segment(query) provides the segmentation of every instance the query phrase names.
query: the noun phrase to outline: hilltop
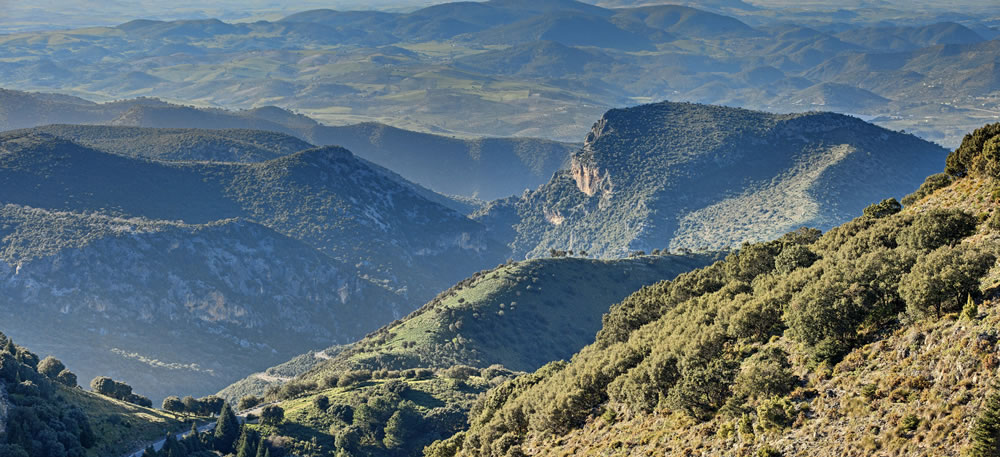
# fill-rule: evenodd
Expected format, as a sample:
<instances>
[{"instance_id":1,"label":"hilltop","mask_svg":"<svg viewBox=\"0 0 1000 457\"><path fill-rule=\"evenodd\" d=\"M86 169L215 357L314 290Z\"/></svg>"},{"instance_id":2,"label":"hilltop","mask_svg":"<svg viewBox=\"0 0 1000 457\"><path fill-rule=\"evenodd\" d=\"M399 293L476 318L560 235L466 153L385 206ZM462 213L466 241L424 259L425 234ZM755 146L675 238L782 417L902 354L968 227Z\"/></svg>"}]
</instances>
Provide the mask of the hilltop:
<instances>
[{"instance_id":1,"label":"hilltop","mask_svg":"<svg viewBox=\"0 0 1000 457\"><path fill-rule=\"evenodd\" d=\"M474 216L489 227L493 236L510 244L516 258L541 256L550 249L581 249L598 256L617 257L636 251L732 248L746 241L768 240L801 226L827 229L848 220L871 202L872 195L905 195L915 190L925 176L938 169L947 151L913 136L890 131L848 116L826 113L780 115L718 106L665 102L609 111L594 126L582 149L573 155L570 168L557 172L549 183L521 196L492 202Z\"/></svg>"},{"instance_id":2,"label":"hilltop","mask_svg":"<svg viewBox=\"0 0 1000 457\"><path fill-rule=\"evenodd\" d=\"M45 134L65 139L90 148L119 155L165 161L261 162L273 159L315 147L311 144L290 135L257 130L157 129L132 127L60 124L10 132L14 135L33 133Z\"/></svg>"}]
</instances>

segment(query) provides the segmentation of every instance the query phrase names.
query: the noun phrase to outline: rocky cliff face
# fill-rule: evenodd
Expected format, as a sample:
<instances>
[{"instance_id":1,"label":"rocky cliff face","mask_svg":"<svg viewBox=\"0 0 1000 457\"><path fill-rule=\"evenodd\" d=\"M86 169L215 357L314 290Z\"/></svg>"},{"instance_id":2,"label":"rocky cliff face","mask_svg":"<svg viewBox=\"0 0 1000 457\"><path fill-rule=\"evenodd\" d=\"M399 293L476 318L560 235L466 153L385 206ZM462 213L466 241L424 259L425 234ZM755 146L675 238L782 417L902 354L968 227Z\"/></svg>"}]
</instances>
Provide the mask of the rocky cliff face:
<instances>
[{"instance_id":1,"label":"rocky cliff face","mask_svg":"<svg viewBox=\"0 0 1000 457\"><path fill-rule=\"evenodd\" d=\"M570 171L578 189L588 196L593 196L599 192L608 175L601 176L601 169L593 165L585 164L579 157L574 157L571 164Z\"/></svg>"}]
</instances>

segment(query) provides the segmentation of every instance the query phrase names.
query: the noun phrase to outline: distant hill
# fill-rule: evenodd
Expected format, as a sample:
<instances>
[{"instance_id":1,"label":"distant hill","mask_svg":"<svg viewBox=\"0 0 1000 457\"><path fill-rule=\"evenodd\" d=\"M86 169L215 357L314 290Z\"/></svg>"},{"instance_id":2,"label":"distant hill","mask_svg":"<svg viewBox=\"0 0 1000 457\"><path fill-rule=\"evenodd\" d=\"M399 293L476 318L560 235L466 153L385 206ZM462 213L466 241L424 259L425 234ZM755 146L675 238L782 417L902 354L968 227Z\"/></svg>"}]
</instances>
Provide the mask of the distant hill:
<instances>
[{"instance_id":1,"label":"distant hill","mask_svg":"<svg viewBox=\"0 0 1000 457\"><path fill-rule=\"evenodd\" d=\"M491 74L515 74L534 77L544 77L557 78L567 74L575 74L587 72L595 66L613 65L615 61L612 57L598 51L575 48L553 41L541 41L512 46L507 49L483 52L456 60L459 67Z\"/></svg>"},{"instance_id":2,"label":"distant hill","mask_svg":"<svg viewBox=\"0 0 1000 457\"><path fill-rule=\"evenodd\" d=\"M125 102L98 104L81 98L55 94L9 90L0 88L0 131L33 127L46 124L69 123L77 124L110 122L135 105L162 106L167 104L155 99L137 99Z\"/></svg>"},{"instance_id":3,"label":"distant hill","mask_svg":"<svg viewBox=\"0 0 1000 457\"><path fill-rule=\"evenodd\" d=\"M971 44L984 41L983 37L967 27L953 22L943 22L919 27L876 27L851 30L840 33L836 36L845 41L863 46L870 49L881 51L908 51L925 47L948 44Z\"/></svg>"},{"instance_id":4,"label":"distant hill","mask_svg":"<svg viewBox=\"0 0 1000 457\"><path fill-rule=\"evenodd\" d=\"M290 135L256 130L153 129L134 127L82 125L68 125L62 124L34 128L29 131L60 137L91 148L124 156L171 161L261 162L315 147L313 145ZM12 134L22 134L28 131L19 131Z\"/></svg>"},{"instance_id":5,"label":"distant hill","mask_svg":"<svg viewBox=\"0 0 1000 457\"><path fill-rule=\"evenodd\" d=\"M644 35L622 28L604 17L559 11L559 12L549 13L507 25L459 36L455 39L491 45L514 44L536 41L553 41L572 46L592 46L630 51L649 50L655 49L652 41Z\"/></svg>"},{"instance_id":6,"label":"distant hill","mask_svg":"<svg viewBox=\"0 0 1000 457\"><path fill-rule=\"evenodd\" d=\"M420 264L440 256L466 253L452 260L457 271L460 264L474 265L497 254L488 244L481 226L457 213L424 198L392 176L371 168L343 148L330 147L311 149L266 162L248 164L148 162L107 154L51 136L6 134L0 143L3 150L0 177L5 202L46 209L73 211L105 211L109 213L199 224L226 218L250 218L288 236L299 239L340 260L353 264L364 260L361 270L400 286L407 282L411 294L417 289L434 290L436 286L406 279L405 270L420 271Z\"/></svg>"},{"instance_id":7,"label":"distant hill","mask_svg":"<svg viewBox=\"0 0 1000 457\"><path fill-rule=\"evenodd\" d=\"M682 39L698 38L707 39L738 38L757 37L764 34L734 18L679 5L657 5L621 10L615 14L614 19L640 22L651 28L668 32Z\"/></svg>"},{"instance_id":8,"label":"distant hill","mask_svg":"<svg viewBox=\"0 0 1000 457\"><path fill-rule=\"evenodd\" d=\"M862 111L887 105L890 101L869 91L851 86L834 83L822 83L801 90L789 96L782 103L790 105L799 105L816 109L844 111L842 112Z\"/></svg>"},{"instance_id":9,"label":"distant hill","mask_svg":"<svg viewBox=\"0 0 1000 457\"><path fill-rule=\"evenodd\" d=\"M365 123L346 126L316 127L309 136L318 144L333 144L345 147L358 155L397 172L407 179L448 195L474 196L479 199L488 200L518 194L545 181L557 170L566 165L570 154L576 149L576 145L532 138L500 138L460 139L414 132L376 123Z\"/></svg>"},{"instance_id":10,"label":"distant hill","mask_svg":"<svg viewBox=\"0 0 1000 457\"><path fill-rule=\"evenodd\" d=\"M440 193L488 200L510 196L542 184L565 163L576 145L535 138L496 138L464 139L411 131L371 122L341 126L325 126L306 116L272 106L236 111L200 108L170 104L153 99L138 99L99 104L76 98L40 93L0 91L0 99L7 95L10 105L0 104L0 130L33 127L49 124L98 123L118 127L114 129L92 126L47 126L37 131L65 138L104 151L125 155L167 160L206 160L244 162L262 161L310 148L312 144L341 146L370 161L394 171L406 179ZM25 116L8 115L5 125L3 111L21 106ZM142 127L148 130L126 128Z\"/></svg>"},{"instance_id":11,"label":"distant hill","mask_svg":"<svg viewBox=\"0 0 1000 457\"><path fill-rule=\"evenodd\" d=\"M67 330L52 351L70 360L79 341L101 341L90 351L79 353L81 365L130 378L140 372L153 373L146 381L156 396L186 386L193 392L210 392L247 370L262 369L317 346L354 340L377 326L405 314L456 279L506 258L504 249L487 239L483 227L434 200L432 194L339 148L313 149L258 163L160 162L109 154L38 133L6 133L0 139L0 183L3 203L12 204L4 215L4 258L0 268L6 278L4 312L18 316L30 309L46 317L28 321L45 328L26 325L8 329L15 336L43 345L54 321L63 315ZM174 273L166 278L153 279L156 271ZM242 358L263 348L268 355ZM167 371L148 370L163 363ZM109 337L102 329L117 328Z\"/></svg>"},{"instance_id":12,"label":"distant hill","mask_svg":"<svg viewBox=\"0 0 1000 457\"><path fill-rule=\"evenodd\" d=\"M838 84L851 99L868 90L869 103L826 102L827 109L863 115L892 130L904 130L950 147L958 144L963 134L991 113L998 88L990 65L996 61L995 26L988 6L968 4L958 13L941 4L927 9L890 5L841 5L834 11L778 7L735 0L687 0L666 4L655 1L498 0L443 2L410 11L340 11L316 8L273 20L229 21L203 17L170 21L138 20L112 27L42 31L0 36L0 80L9 88L129 100L148 95L250 111L270 105L299 111L333 126L375 122L426 133L467 137L538 137L570 143L607 109L667 99L771 111L804 111L813 103L795 103L803 89ZM22 122L5 120L0 107L0 129L59 123L108 123L109 107L66 106L67 120L33 114ZM214 120L225 128L263 129L292 134L284 122L260 119L252 113L236 124ZM784 75L776 80L748 78L747 71L771 67ZM479 189L442 190L437 183L419 182L430 189L470 196ZM494 196L522 192L519 184ZM121 125L181 127L127 122ZM300 139L325 145L299 132ZM192 119L213 117L189 112ZM408 177L406 171L381 163Z\"/></svg>"},{"instance_id":13,"label":"distant hill","mask_svg":"<svg viewBox=\"0 0 1000 457\"><path fill-rule=\"evenodd\" d=\"M882 129L855 118L827 113L780 115L723 107L667 102L609 111L593 128L583 149L574 155L571 168L557 173L549 183L523 196L493 202L476 216L492 230L493 236L509 242L517 258L542 256L551 249L582 249L601 257L617 257L636 250L669 249L717 249L739 246L742 242L770 239L802 225L826 229L851 217L870 203L874 194L902 196L912 191L945 155L944 149L911 136Z\"/></svg>"},{"instance_id":14,"label":"distant hill","mask_svg":"<svg viewBox=\"0 0 1000 457\"><path fill-rule=\"evenodd\" d=\"M509 196L541 184L564 164L575 146L547 140L524 138L487 138L467 140L404 130L377 123L366 123L344 126L323 126L308 118L272 107L243 111L203 110L184 107L170 106L166 107L136 107L112 122L113 125L152 127L230 129L260 129L286 133L316 144L342 146L364 158L395 171L405 178L445 194L491 199Z\"/></svg>"}]
</instances>

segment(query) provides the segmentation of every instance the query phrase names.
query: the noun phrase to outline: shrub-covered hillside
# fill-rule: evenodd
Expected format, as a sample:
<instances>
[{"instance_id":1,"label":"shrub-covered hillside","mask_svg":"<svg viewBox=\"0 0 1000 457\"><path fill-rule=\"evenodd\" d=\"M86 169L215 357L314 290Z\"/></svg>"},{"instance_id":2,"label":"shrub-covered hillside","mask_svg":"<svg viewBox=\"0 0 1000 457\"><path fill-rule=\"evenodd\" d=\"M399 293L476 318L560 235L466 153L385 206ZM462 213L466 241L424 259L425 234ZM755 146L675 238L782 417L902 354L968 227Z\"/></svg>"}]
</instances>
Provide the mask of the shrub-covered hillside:
<instances>
[{"instance_id":1,"label":"shrub-covered hillside","mask_svg":"<svg viewBox=\"0 0 1000 457\"><path fill-rule=\"evenodd\" d=\"M533 370L550 361L566 358L589 341L600 327L601 316L613 304L639 288L710 263L713 255L670 256L660 255L610 261L570 257L540 259L502 265L462 281L410 315L369 335L359 342L302 357L234 384L218 395L248 407L257 401L281 401L288 423L279 432L295 442L308 442L316 437L323 450L305 449L302 455L322 455L328 451L347 451L357 455L413 455L436 439L447 437L463 428L475 396L513 376L512 370ZM399 442L393 445L386 424L398 411L401 416ZM356 419L361 404L371 408L366 419ZM315 367L293 380L287 376L311 365ZM360 435L356 441L344 441L343 434Z\"/></svg>"},{"instance_id":2,"label":"shrub-covered hillside","mask_svg":"<svg viewBox=\"0 0 1000 457\"><path fill-rule=\"evenodd\" d=\"M637 292L611 310L595 340L566 363L559 362L495 388L476 402L469 430L427 448L428 456L609 455L720 455L766 456L833 455L958 455L968 449L990 449L973 455L995 455L997 401L986 402L997 370L997 260L1000 225L995 178L975 167L958 174L950 165L951 178L933 177L904 211L893 199L869 206L861 216L824 234L801 229L769 242L747 245L721 262ZM996 140L995 125L968 136L956 154L968 154L973 163L990 162L988 144Z\"/></svg>"},{"instance_id":3,"label":"shrub-covered hillside","mask_svg":"<svg viewBox=\"0 0 1000 457\"><path fill-rule=\"evenodd\" d=\"M47 356L44 360L0 333L0 457L99 457L120 455L161 436L166 432L183 430L186 426L173 415L81 390L76 375L56 359Z\"/></svg>"}]
</instances>

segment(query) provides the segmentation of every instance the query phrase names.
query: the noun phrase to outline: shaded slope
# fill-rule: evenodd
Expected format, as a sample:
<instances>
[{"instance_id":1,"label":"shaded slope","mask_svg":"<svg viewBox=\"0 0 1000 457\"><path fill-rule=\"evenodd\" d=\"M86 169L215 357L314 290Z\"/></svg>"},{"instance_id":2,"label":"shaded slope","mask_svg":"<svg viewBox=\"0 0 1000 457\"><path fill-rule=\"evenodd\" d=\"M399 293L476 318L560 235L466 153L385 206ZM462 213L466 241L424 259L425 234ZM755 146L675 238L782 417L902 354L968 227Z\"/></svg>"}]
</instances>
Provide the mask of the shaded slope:
<instances>
[{"instance_id":1,"label":"shaded slope","mask_svg":"<svg viewBox=\"0 0 1000 457\"><path fill-rule=\"evenodd\" d=\"M172 393L207 394L248 372L264 368L317 345L351 341L408 309L405 300L359 277L354 266L337 262L307 245L250 222L233 219L201 226L43 210L10 205L0 208L2 246L0 264L0 311L12 336L55 355L80 369L82 379L105 374L135 384L157 400Z\"/></svg>"},{"instance_id":2,"label":"shaded slope","mask_svg":"<svg viewBox=\"0 0 1000 457\"><path fill-rule=\"evenodd\" d=\"M541 184L563 165L573 147L564 143L532 138L498 138L462 139L405 130L378 123L366 123L343 126L323 126L309 118L273 107L242 111L207 110L176 106L164 107L135 107L111 123L115 125L145 127L219 129L260 129L292 135L314 144L342 146L362 157L394 171L407 179L441 193L486 199L500 198L518 193Z\"/></svg>"}]
</instances>

